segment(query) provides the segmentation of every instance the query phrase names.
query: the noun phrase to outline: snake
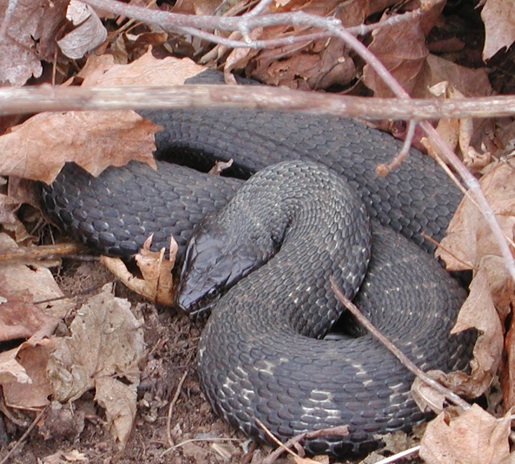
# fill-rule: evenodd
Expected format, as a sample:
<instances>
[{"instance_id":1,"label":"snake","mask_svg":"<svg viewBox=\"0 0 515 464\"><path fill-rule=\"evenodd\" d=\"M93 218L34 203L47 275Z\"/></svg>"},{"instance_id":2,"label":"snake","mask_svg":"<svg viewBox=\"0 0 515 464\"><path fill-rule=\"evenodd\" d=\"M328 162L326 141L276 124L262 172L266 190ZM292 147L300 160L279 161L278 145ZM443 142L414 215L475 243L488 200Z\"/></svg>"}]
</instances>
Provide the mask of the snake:
<instances>
[{"instance_id":1,"label":"snake","mask_svg":"<svg viewBox=\"0 0 515 464\"><path fill-rule=\"evenodd\" d=\"M121 168L111 167L95 178L73 163L67 163L53 183L41 189L44 209L62 228L101 253L131 259L152 233L152 249L168 248L170 235L177 240L180 282L176 304L194 314L208 307L212 310L199 344L198 370L202 388L214 411L237 429L259 441L270 442L269 432L282 440L305 433L303 445L308 454L359 455L381 446L381 435L399 430L408 431L429 416L416 405L410 390L414 375L372 336L359 326L336 299L330 284L332 279L366 316L421 369L466 370L473 340L468 334L450 334L466 292L430 255L435 245L425 237L441 240L461 198L461 193L433 160L412 148L405 162L386 176L378 176L375 166L391 161L403 143L358 121L333 116L260 109L198 109L141 111L164 129L156 135L158 170L134 161ZM215 160L233 160L223 177L205 173ZM346 335L335 340L327 335L336 321L344 323Z\"/></svg>"}]
</instances>

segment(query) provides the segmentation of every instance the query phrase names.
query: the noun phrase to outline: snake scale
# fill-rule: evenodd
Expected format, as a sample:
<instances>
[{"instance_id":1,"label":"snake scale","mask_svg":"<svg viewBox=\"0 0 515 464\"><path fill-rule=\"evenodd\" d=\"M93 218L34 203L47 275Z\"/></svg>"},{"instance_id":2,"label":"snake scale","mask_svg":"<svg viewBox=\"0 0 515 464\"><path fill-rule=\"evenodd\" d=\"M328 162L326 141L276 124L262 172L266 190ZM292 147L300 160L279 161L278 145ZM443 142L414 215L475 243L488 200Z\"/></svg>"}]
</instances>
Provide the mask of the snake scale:
<instances>
[{"instance_id":1,"label":"snake scale","mask_svg":"<svg viewBox=\"0 0 515 464\"><path fill-rule=\"evenodd\" d=\"M440 240L462 195L430 159L413 150L410 157L388 176L380 177L375 174L375 164L388 162L401 146L394 138L349 119L263 110L189 110L143 112L165 129L157 135L158 158L167 158L179 164L158 161L158 171L133 161L123 168L110 168L95 179L75 165L68 163L52 185L43 187L43 201L47 211L80 240L102 252L127 258L134 254L150 234L154 233L153 248L165 247L171 234L179 243L179 260L185 261L178 305L193 311L224 282L231 285L250 272L216 302L199 346L199 374L203 388L214 410L234 426L253 438L269 441L257 419L282 440L309 431L347 425L349 433L328 432L305 439L305 449L312 454L362 453L379 446L379 434L408 429L428 416L417 408L409 392L413 377L382 345L356 327L337 303L328 283L332 275L351 299L364 279L355 301L366 316L423 369L465 369L470 351L470 336L449 336L464 295L463 289L426 253L434 248L422 238L421 231ZM211 163L208 159L234 159L230 173L243 178L260 171L247 182L237 178L214 176L193 170L183 163L208 168ZM332 324L344 313L353 335L337 341L324 339ZM365 273L372 239L370 265ZM198 228L185 251L196 224Z\"/></svg>"}]
</instances>

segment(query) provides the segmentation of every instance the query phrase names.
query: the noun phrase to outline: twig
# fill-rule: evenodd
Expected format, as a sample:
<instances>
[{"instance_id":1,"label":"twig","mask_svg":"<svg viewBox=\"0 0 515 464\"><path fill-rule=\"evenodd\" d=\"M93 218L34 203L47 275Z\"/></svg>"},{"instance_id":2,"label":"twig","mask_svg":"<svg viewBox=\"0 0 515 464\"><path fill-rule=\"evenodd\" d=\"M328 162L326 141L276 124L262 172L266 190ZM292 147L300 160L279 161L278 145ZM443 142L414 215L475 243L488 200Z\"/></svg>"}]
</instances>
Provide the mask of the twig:
<instances>
[{"instance_id":1,"label":"twig","mask_svg":"<svg viewBox=\"0 0 515 464\"><path fill-rule=\"evenodd\" d=\"M389 464L397 461L411 455L418 453L421 447L420 445L408 449L400 452L388 457L376 462L375 464Z\"/></svg>"},{"instance_id":2,"label":"twig","mask_svg":"<svg viewBox=\"0 0 515 464\"><path fill-rule=\"evenodd\" d=\"M445 118L481 118L493 116L510 116L515 108L515 96L439 100L435 99L410 99L354 97L292 90L283 88L260 86L192 85L179 86L131 86L129 92L127 86L115 87L53 87L47 86L15 88L0 88L0 115L34 113L46 111L147 109L194 108L214 107L219 108L255 108L305 112L315 114L330 114L342 117L361 117L369 119L413 120Z\"/></svg>"},{"instance_id":3,"label":"twig","mask_svg":"<svg viewBox=\"0 0 515 464\"><path fill-rule=\"evenodd\" d=\"M437 391L450 401L464 410L470 409L470 405L459 396L430 377L410 360L406 355L383 335L360 311L352 302L348 300L338 287L332 275L330 278L331 287L337 298L356 318L363 326L389 350L407 369L428 385Z\"/></svg>"},{"instance_id":4,"label":"twig","mask_svg":"<svg viewBox=\"0 0 515 464\"><path fill-rule=\"evenodd\" d=\"M182 386L189 371L185 371L178 383L174 396L170 403L167 418L167 437L170 447L174 447L174 443L171 434L171 422L175 405L178 399L181 392Z\"/></svg>"},{"instance_id":5,"label":"twig","mask_svg":"<svg viewBox=\"0 0 515 464\"><path fill-rule=\"evenodd\" d=\"M415 133L417 123L411 119L408 124L406 136L402 147L399 153L387 164L380 164L376 165L376 171L379 175L384 176L394 169L400 166L409 153Z\"/></svg>"},{"instance_id":6,"label":"twig","mask_svg":"<svg viewBox=\"0 0 515 464\"><path fill-rule=\"evenodd\" d=\"M256 418L256 423L265 433L279 448L271 454L265 461L264 459L264 464L273 464L280 454L286 452L291 455L295 458L301 458L298 454L291 450L287 444L283 444L265 425L263 422ZM307 434L301 434L288 441L290 445L299 443L305 436Z\"/></svg>"},{"instance_id":7,"label":"twig","mask_svg":"<svg viewBox=\"0 0 515 464\"><path fill-rule=\"evenodd\" d=\"M443 140L432 125L427 122L421 122L421 127L431 139L446 159L455 169L469 189L467 193L477 202L478 206L495 238L504 261L505 265L515 283L515 259L512 254L507 241L498 222L483 193L477 179L473 176L456 155Z\"/></svg>"},{"instance_id":8,"label":"twig","mask_svg":"<svg viewBox=\"0 0 515 464\"><path fill-rule=\"evenodd\" d=\"M0 464L6 464L15 451L19 448L33 429L37 424L47 409L49 407L47 406L41 410L35 418L27 429L13 447L7 454L0 462Z\"/></svg>"},{"instance_id":9,"label":"twig","mask_svg":"<svg viewBox=\"0 0 515 464\"><path fill-rule=\"evenodd\" d=\"M198 438L188 439L181 442L168 448L161 453L160 457L164 456L175 449L179 448L189 443L201 442L222 442L233 441L240 442L245 441L239 438L218 437L216 438Z\"/></svg>"}]
</instances>

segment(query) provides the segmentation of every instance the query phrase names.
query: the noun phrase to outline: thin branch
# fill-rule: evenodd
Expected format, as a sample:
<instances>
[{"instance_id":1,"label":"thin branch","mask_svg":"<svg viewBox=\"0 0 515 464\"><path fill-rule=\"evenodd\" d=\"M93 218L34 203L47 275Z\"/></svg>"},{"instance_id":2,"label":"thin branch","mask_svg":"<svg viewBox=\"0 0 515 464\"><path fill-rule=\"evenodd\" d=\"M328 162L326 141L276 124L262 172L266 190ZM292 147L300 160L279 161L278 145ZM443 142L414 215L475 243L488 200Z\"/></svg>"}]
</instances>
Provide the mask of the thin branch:
<instances>
[{"instance_id":1,"label":"thin branch","mask_svg":"<svg viewBox=\"0 0 515 464\"><path fill-rule=\"evenodd\" d=\"M409 120L405 139L402 147L398 154L387 164L383 163L376 165L376 171L379 175L384 176L391 172L394 169L400 166L405 159L409 156L409 152L413 141L417 124L414 120Z\"/></svg>"},{"instance_id":2,"label":"thin branch","mask_svg":"<svg viewBox=\"0 0 515 464\"><path fill-rule=\"evenodd\" d=\"M419 444L418 446L416 446L400 452L376 462L375 464L390 464L395 462L408 456L410 456L418 453L421 447Z\"/></svg>"},{"instance_id":3,"label":"thin branch","mask_svg":"<svg viewBox=\"0 0 515 464\"><path fill-rule=\"evenodd\" d=\"M40 411L27 429L19 439L13 447L4 457L0 462L0 464L5 464L9 461L11 457L26 439L35 426L38 424L43 415L47 411L48 406Z\"/></svg>"},{"instance_id":4,"label":"thin branch","mask_svg":"<svg viewBox=\"0 0 515 464\"><path fill-rule=\"evenodd\" d=\"M338 287L332 275L330 278L331 287L337 298L367 330L387 348L408 370L418 377L425 383L441 394L450 401L464 410L470 409L470 405L459 396L430 377L410 360L406 355L383 335L361 312L350 300L348 300Z\"/></svg>"},{"instance_id":5,"label":"thin branch","mask_svg":"<svg viewBox=\"0 0 515 464\"><path fill-rule=\"evenodd\" d=\"M182 386L187 376L188 372L189 371L185 371L178 383L174 396L170 403L168 411L167 420L167 429L166 427L167 434L167 438L170 448L174 446L173 440L171 434L171 422L173 415L174 408L177 401L181 392Z\"/></svg>"},{"instance_id":6,"label":"thin branch","mask_svg":"<svg viewBox=\"0 0 515 464\"><path fill-rule=\"evenodd\" d=\"M478 181L463 164L461 161L443 140L432 125L427 122L422 122L421 127L436 145L456 171L461 177L468 188L468 192L478 205L495 238L504 261L505 265L515 283L515 260L510 249L508 242L505 237L494 213L490 207L482 191Z\"/></svg>"},{"instance_id":7,"label":"thin branch","mask_svg":"<svg viewBox=\"0 0 515 464\"><path fill-rule=\"evenodd\" d=\"M153 87L146 86L98 87L54 87L48 86L13 88L0 88L0 115L32 113L48 111L98 110L143 109L199 108L213 107L220 108L238 107L270 109L305 112L316 114L330 114L342 117L363 117L369 119L414 120L444 118L460 118L502 116L512 115L515 104L515 96L489 97L466 99L409 99L354 97L301 91L268 86L185 85Z\"/></svg>"}]
</instances>

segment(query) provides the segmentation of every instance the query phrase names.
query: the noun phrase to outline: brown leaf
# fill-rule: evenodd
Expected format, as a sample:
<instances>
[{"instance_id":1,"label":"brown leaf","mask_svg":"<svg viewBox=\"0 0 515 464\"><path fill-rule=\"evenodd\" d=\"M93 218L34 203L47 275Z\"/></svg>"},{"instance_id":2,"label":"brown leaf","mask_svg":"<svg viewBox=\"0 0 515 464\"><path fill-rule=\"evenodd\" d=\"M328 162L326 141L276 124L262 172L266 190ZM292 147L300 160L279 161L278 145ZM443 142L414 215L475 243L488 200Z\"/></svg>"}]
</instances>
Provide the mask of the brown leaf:
<instances>
[{"instance_id":1,"label":"brown leaf","mask_svg":"<svg viewBox=\"0 0 515 464\"><path fill-rule=\"evenodd\" d=\"M487 388L501 361L503 343L502 332L504 321L511 309L515 291L514 283L507 271L499 251L497 241L493 236L481 213L472 201L465 197L450 225L447 237L442 241L437 253L446 263L449 270L475 269L469 295L459 315L454 331L456 332L471 327L477 328L479 335L474 351L474 358L471 364L472 370L471 377L467 378L463 373L452 374L450 379L458 384L459 390L474 394L480 394ZM505 236L513 242L515 232L515 172L509 164L497 163L480 181L483 192L489 203ZM512 365L505 365L511 371L502 373L502 377L508 379L514 375ZM511 387L505 386L504 390L508 396L505 400L507 405L511 404Z\"/></svg>"},{"instance_id":2,"label":"brown leaf","mask_svg":"<svg viewBox=\"0 0 515 464\"><path fill-rule=\"evenodd\" d=\"M97 175L110 165L121 166L134 159L156 166L152 154L155 148L153 137L159 126L130 111L112 111L110 112L86 112L44 113L36 115L14 129L12 133L0 136L0 151L10 154L0 159L0 174L11 175L51 183L55 178L66 161L74 161L92 174ZM44 157L45 163L40 162Z\"/></svg>"},{"instance_id":3,"label":"brown leaf","mask_svg":"<svg viewBox=\"0 0 515 464\"><path fill-rule=\"evenodd\" d=\"M9 0L0 0L0 17L2 21L0 29L0 82L8 82L13 85L20 86L33 76L40 77L43 69L40 61L44 59L52 62L55 50L55 37L65 18L68 0L55 0L50 3L46 0L19 0L15 3Z\"/></svg>"},{"instance_id":4,"label":"brown leaf","mask_svg":"<svg viewBox=\"0 0 515 464\"><path fill-rule=\"evenodd\" d=\"M169 306L173 305L173 296L172 292L173 288L172 271L175 263L178 246L175 240L171 236L170 243L169 259L165 259L165 250L161 249L160 251L156 252L150 250L152 236L145 241L144 246L135 257L136 262L142 277L136 276L130 272L126 265L121 259L103 256L101 258L102 263L125 285L130 289L150 300L158 304Z\"/></svg>"},{"instance_id":5,"label":"brown leaf","mask_svg":"<svg viewBox=\"0 0 515 464\"><path fill-rule=\"evenodd\" d=\"M429 464L450 464L454 463L481 464L496 464L507 458L510 451L508 438L510 433L510 414L500 420L488 414L477 405L473 406L456 418L451 418L449 412L445 411L429 423L421 442L420 457Z\"/></svg>"},{"instance_id":6,"label":"brown leaf","mask_svg":"<svg viewBox=\"0 0 515 464\"><path fill-rule=\"evenodd\" d=\"M449 227L447 237L443 239L437 253L446 263L448 270L462 270L483 267L487 273L488 284L494 298L494 302L502 311L505 316L509 310L507 306L511 299L513 291L513 283L507 273L502 261L496 240L493 236L482 214L471 200L466 197L460 205ZM515 169L507 163L496 163L480 181L481 188L503 232L507 239L513 241L515 232Z\"/></svg>"},{"instance_id":7,"label":"brown leaf","mask_svg":"<svg viewBox=\"0 0 515 464\"><path fill-rule=\"evenodd\" d=\"M80 59L88 52L93 50L98 46L103 43L107 36L107 31L99 18L95 12L90 6L74 0L72 0L68 8L67 16L77 27L57 42L62 52L68 57L74 59Z\"/></svg>"},{"instance_id":8,"label":"brown leaf","mask_svg":"<svg viewBox=\"0 0 515 464\"><path fill-rule=\"evenodd\" d=\"M22 338L28 338L35 334L42 336L47 336L51 334L58 322L72 307L71 302L65 299L39 304L34 303L35 301L48 300L64 296L55 282L51 273L48 269L37 265L13 264L8 263L0 266L0 341L4 341ZM12 239L5 234L0 234L0 252L16 252L19 248Z\"/></svg>"},{"instance_id":9,"label":"brown leaf","mask_svg":"<svg viewBox=\"0 0 515 464\"><path fill-rule=\"evenodd\" d=\"M109 166L121 166L132 160L145 162L155 167L153 153L155 149L154 134L161 128L131 111L111 111L107 112L83 112L49 113L38 114L13 129L11 133L0 136L0 151L9 154L0 160L0 175L16 176L51 183L65 162L74 161L93 175L97 175ZM129 65L115 65L112 58L90 58L81 74L85 86L158 85L170 85L183 83L185 78L196 74L203 69L189 60L169 58L157 60L150 51Z\"/></svg>"},{"instance_id":10,"label":"brown leaf","mask_svg":"<svg viewBox=\"0 0 515 464\"><path fill-rule=\"evenodd\" d=\"M51 335L60 319L72 308L71 302L66 299L37 304L34 302L62 297L62 293L55 282L49 270L38 265L12 264L8 263L0 267L0 340L29 339L18 347L2 354L0 358L0 382L2 386L6 404L19 408L30 409L42 407L48 402L49 391L45 373L46 363L52 342L45 338ZM0 234L0 251L16 253L19 248L12 239L5 234Z\"/></svg>"},{"instance_id":11,"label":"brown leaf","mask_svg":"<svg viewBox=\"0 0 515 464\"><path fill-rule=\"evenodd\" d=\"M513 0L486 0L485 4L481 12L481 17L484 23L485 29L485 43L483 51L483 59L487 60L493 56L497 51L504 47L509 48L515 41L515 6Z\"/></svg>"},{"instance_id":12,"label":"brown leaf","mask_svg":"<svg viewBox=\"0 0 515 464\"><path fill-rule=\"evenodd\" d=\"M476 397L484 393L491 383L499 368L502 356L503 340L502 324L497 313L488 284L486 272L481 268L475 276L469 288L470 293L459 313L457 322L451 333L456 333L469 328L476 328L479 333L473 352L473 358L470 363L471 371L469 376L461 372L452 373L447 376L447 385L459 394L469 397Z\"/></svg>"},{"instance_id":13,"label":"brown leaf","mask_svg":"<svg viewBox=\"0 0 515 464\"><path fill-rule=\"evenodd\" d=\"M86 64L78 75L84 79L83 86L99 86L106 87L110 86L133 85L163 86L170 85L181 85L188 78L202 72L205 68L186 58L182 59L171 57L160 59L154 58L150 48L146 53L136 60L129 64L123 65L114 64L114 58L110 55L95 56L91 54Z\"/></svg>"},{"instance_id":14,"label":"brown leaf","mask_svg":"<svg viewBox=\"0 0 515 464\"><path fill-rule=\"evenodd\" d=\"M106 410L106 417L109 429L112 435L119 443L120 449L124 449L131 433L136 413L137 391L137 384L126 385L115 378L106 377L104 378L98 378L96 382L96 390L95 401Z\"/></svg>"},{"instance_id":15,"label":"brown leaf","mask_svg":"<svg viewBox=\"0 0 515 464\"><path fill-rule=\"evenodd\" d=\"M230 52L224 71L246 68L252 77L264 83L299 89L324 89L336 84L342 85L347 84L355 77L356 66L345 45L340 40L330 39L321 39L303 43L296 43L259 50L239 48ZM297 1L273 2L269 8L270 13L298 11L323 17L335 17L341 20L344 26L360 25L371 12L368 2L357 0L349 1L344 3L336 1L317 2ZM254 40L270 40L299 35L314 31L306 26L296 26L286 25L253 30L249 36ZM234 39L241 39L241 34L233 33L230 37ZM221 55L225 52L225 47L219 47Z\"/></svg>"},{"instance_id":16,"label":"brown leaf","mask_svg":"<svg viewBox=\"0 0 515 464\"><path fill-rule=\"evenodd\" d=\"M436 129L440 136L454 152L457 148L465 165L473 172L477 172L489 164L491 160L491 154L488 152L479 153L471 144L472 137L475 132L474 127L473 120L469 118L460 119L442 118L438 121ZM434 96L447 99L458 98L464 98L464 95L450 83L447 81L442 81L429 89ZM426 148L429 154L434 158L446 159L431 139L423 137L421 142Z\"/></svg>"},{"instance_id":17,"label":"brown leaf","mask_svg":"<svg viewBox=\"0 0 515 464\"><path fill-rule=\"evenodd\" d=\"M420 92L425 92L425 84L428 70L426 60L429 53L426 44L426 32L430 27L430 23L435 22L445 4L441 1L431 3L431 8L424 12L422 16L400 26L394 25L382 27L373 31L373 41L368 48L385 66L408 93L415 97L421 97ZM363 78L365 85L374 91L374 95L378 97L390 97L394 96L391 90L368 64L364 67Z\"/></svg>"},{"instance_id":18,"label":"brown leaf","mask_svg":"<svg viewBox=\"0 0 515 464\"><path fill-rule=\"evenodd\" d=\"M49 357L54 347L54 339L33 337L14 350L16 356L16 360L30 379L30 382L6 382L2 384L6 405L20 409L33 410L36 408L42 408L48 404L52 390L46 374L46 368Z\"/></svg>"},{"instance_id":19,"label":"brown leaf","mask_svg":"<svg viewBox=\"0 0 515 464\"><path fill-rule=\"evenodd\" d=\"M93 297L81 307L70 326L71 336L55 339L56 347L49 360L47 371L52 386L54 398L61 402L77 400L85 391L96 388L96 398L106 410L109 428L123 448L130 432L136 409L136 391L140 377L139 363L145 353L145 346L143 338L143 322L134 316L127 300L114 297L111 292L111 285L105 285L101 294Z\"/></svg>"}]
</instances>

